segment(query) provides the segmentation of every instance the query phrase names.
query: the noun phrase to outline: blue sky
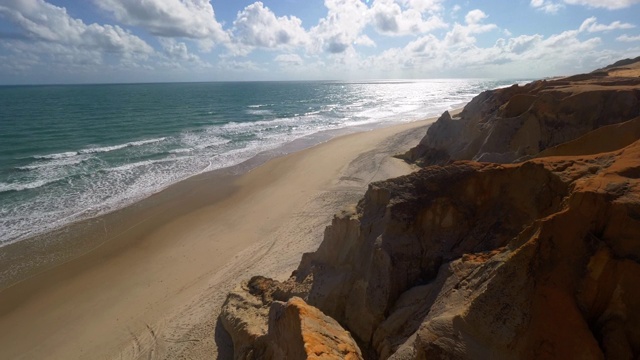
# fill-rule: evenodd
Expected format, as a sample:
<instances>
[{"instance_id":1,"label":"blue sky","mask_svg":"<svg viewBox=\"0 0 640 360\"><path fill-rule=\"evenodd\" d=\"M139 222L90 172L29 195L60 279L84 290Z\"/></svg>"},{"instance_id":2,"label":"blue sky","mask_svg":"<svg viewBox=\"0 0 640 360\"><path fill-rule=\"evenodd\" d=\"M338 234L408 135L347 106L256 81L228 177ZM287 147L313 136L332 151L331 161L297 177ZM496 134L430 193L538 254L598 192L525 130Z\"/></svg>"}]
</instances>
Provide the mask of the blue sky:
<instances>
[{"instance_id":1,"label":"blue sky","mask_svg":"<svg viewBox=\"0 0 640 360\"><path fill-rule=\"evenodd\" d=\"M507 0L465 1L442 0L267 0L260 2L238 0L0 0L0 84L269 80L309 80L320 79L343 80L397 78L536 78L585 72L621 59L640 55L640 0Z\"/></svg>"}]
</instances>

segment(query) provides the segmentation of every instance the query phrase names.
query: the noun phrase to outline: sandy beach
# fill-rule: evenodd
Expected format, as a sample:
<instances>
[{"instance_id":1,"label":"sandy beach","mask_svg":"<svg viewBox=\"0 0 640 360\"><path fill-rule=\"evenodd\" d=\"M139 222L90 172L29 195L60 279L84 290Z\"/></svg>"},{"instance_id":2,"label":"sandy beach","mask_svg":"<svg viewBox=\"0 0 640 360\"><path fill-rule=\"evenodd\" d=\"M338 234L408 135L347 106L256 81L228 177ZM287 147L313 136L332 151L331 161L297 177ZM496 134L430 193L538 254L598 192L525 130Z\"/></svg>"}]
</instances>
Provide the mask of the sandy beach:
<instances>
[{"instance_id":1,"label":"sandy beach","mask_svg":"<svg viewBox=\"0 0 640 360\"><path fill-rule=\"evenodd\" d=\"M315 250L322 238L323 231L334 213L358 200L370 182L409 173L412 167L390 156L404 151L418 142L434 118L422 121L342 136L311 148L271 160L244 174L203 175L185 181L153 196L141 205L131 207L117 214L94 220L75 233L92 241L62 244L62 252L77 254L75 259L40 272L0 292L0 358L102 359L117 358L228 358L231 354L230 342L217 323L217 314L227 292L242 280L256 274L285 279L296 266L302 253ZM4 258L21 259L16 253L26 249L15 245Z\"/></svg>"}]
</instances>

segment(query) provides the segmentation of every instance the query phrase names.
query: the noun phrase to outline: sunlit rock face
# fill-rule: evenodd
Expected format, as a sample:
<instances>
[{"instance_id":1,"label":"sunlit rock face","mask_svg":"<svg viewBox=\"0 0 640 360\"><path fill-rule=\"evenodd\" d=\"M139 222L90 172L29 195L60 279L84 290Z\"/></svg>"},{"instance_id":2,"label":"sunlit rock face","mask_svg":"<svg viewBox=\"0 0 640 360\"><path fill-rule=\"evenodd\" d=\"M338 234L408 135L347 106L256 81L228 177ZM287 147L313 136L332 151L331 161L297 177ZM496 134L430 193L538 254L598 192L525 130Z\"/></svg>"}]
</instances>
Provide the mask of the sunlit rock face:
<instances>
[{"instance_id":1,"label":"sunlit rock face","mask_svg":"<svg viewBox=\"0 0 640 360\"><path fill-rule=\"evenodd\" d=\"M459 115L452 118L447 111L431 126L419 145L409 151L404 157L414 162L425 165L444 164L452 160L472 160L486 162L507 163L529 159L545 150L575 139L603 126L621 123L640 116L640 61L631 62L607 68L593 73L551 80L536 81L522 86L514 85L510 87L483 92L472 100Z\"/></svg>"},{"instance_id":2,"label":"sunlit rock face","mask_svg":"<svg viewBox=\"0 0 640 360\"><path fill-rule=\"evenodd\" d=\"M349 333L341 327L339 323L298 297L293 296L284 301L278 301L264 291L274 284L272 280L256 277L240 286L229 295L223 307L221 318L223 325L232 336L235 359L340 359L357 360L363 358L359 348Z\"/></svg>"}]
</instances>

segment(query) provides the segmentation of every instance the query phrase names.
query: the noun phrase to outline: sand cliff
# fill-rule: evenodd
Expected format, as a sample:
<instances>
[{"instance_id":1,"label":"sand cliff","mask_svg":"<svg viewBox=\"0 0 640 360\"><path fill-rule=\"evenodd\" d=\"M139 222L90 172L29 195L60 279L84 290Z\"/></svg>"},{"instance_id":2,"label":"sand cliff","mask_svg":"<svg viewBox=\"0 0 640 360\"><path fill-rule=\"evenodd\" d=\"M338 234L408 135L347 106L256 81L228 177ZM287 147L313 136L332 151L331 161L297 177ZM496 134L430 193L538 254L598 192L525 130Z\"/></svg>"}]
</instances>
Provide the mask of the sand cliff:
<instances>
[{"instance_id":1,"label":"sand cliff","mask_svg":"<svg viewBox=\"0 0 640 360\"><path fill-rule=\"evenodd\" d=\"M517 85L497 90L485 91L473 99L457 117L451 117L446 111L431 128L418 145L405 154L405 158L426 165L444 164L453 160L472 160L486 162L506 163L528 159L547 149L575 139L603 126L621 123L640 116L640 58L631 63L623 62L620 67L610 67L591 73L550 80L540 80L521 86Z\"/></svg>"},{"instance_id":2,"label":"sand cliff","mask_svg":"<svg viewBox=\"0 0 640 360\"><path fill-rule=\"evenodd\" d=\"M279 358L346 358L389 359L466 358L527 359L550 358L637 358L640 354L640 251L640 91L639 62L629 61L584 75L539 82L482 93L472 101L456 119L446 113L430 129L420 145L404 156L425 166L414 173L394 179L370 184L364 198L355 206L335 216L317 252L305 254L290 278L283 282L255 276L230 293L222 309L221 322L233 338L236 359Z\"/></svg>"}]
</instances>

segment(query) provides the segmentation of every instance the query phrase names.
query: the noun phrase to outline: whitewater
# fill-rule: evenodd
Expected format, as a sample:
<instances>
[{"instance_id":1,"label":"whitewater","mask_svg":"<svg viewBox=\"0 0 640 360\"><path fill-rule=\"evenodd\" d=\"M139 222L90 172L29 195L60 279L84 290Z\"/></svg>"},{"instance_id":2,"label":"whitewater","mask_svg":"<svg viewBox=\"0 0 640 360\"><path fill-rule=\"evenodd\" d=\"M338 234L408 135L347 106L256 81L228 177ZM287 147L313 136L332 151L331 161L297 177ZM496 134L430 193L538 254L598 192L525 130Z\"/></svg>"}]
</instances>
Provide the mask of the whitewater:
<instances>
[{"instance_id":1,"label":"whitewater","mask_svg":"<svg viewBox=\"0 0 640 360\"><path fill-rule=\"evenodd\" d=\"M34 86L0 86L0 246L54 230L74 222L101 215L132 204L177 182L202 173L239 164L262 154L281 155L288 144L299 142L309 146L337 135L437 116L444 111L459 107L482 91L511 84L514 80L449 79L437 80L343 82L263 82Z\"/></svg>"}]
</instances>

